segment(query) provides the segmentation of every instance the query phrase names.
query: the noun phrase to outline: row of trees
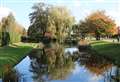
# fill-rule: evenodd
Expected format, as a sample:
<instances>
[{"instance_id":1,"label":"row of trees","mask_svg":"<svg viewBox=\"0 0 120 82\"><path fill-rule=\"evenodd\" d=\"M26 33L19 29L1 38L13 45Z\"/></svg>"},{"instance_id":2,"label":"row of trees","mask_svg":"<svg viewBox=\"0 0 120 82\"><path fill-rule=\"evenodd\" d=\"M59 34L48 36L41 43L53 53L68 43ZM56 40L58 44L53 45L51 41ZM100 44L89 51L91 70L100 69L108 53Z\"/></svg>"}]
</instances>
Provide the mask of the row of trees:
<instances>
[{"instance_id":1,"label":"row of trees","mask_svg":"<svg viewBox=\"0 0 120 82\"><path fill-rule=\"evenodd\" d=\"M75 20L73 16L71 15L69 10L65 7L61 6L56 6L50 5L43 3L37 3L39 4L35 4L32 8L33 8L33 12L29 14L30 18L31 24L28 30L28 36L32 38L38 38L44 36L48 33L47 35L51 35L49 36L56 38L59 42L63 42L64 39L70 35L71 35L72 30L74 34L80 36L84 39L86 35L91 34L89 35L95 36L96 40L100 40L100 37L103 36L108 37L114 35L116 31L116 26L115 21L110 18L110 17L106 15L105 11L97 11L92 13L83 20L81 21L77 24L75 24Z\"/></svg>"},{"instance_id":2,"label":"row of trees","mask_svg":"<svg viewBox=\"0 0 120 82\"><path fill-rule=\"evenodd\" d=\"M74 32L75 32L81 35L83 39L84 39L86 35L90 34L95 36L96 38L96 40L100 40L101 35L102 36L106 36L109 37L115 34L116 32L116 26L115 21L110 18L110 17L105 14L105 11L97 11L90 14L90 15L86 17L83 21L81 21L77 24L73 26L73 28Z\"/></svg>"},{"instance_id":3,"label":"row of trees","mask_svg":"<svg viewBox=\"0 0 120 82\"><path fill-rule=\"evenodd\" d=\"M73 25L75 21L73 16L72 16L67 8L62 6L55 6L42 3L38 3L40 4L36 4L32 7L34 11L29 15L30 17L31 24L28 30L28 36L32 37L33 38L38 38L46 35L46 33L52 37L56 38L58 41L59 42L63 42L63 41L69 33L71 31L68 31L72 28L72 24Z\"/></svg>"},{"instance_id":4,"label":"row of trees","mask_svg":"<svg viewBox=\"0 0 120 82\"><path fill-rule=\"evenodd\" d=\"M21 36L25 35L26 33L25 29L19 24L17 23L13 15L12 14L11 12L7 17L2 18L1 22L0 23L0 40L1 46L5 46L9 44L9 43L13 43L21 41L20 40Z\"/></svg>"}]
</instances>

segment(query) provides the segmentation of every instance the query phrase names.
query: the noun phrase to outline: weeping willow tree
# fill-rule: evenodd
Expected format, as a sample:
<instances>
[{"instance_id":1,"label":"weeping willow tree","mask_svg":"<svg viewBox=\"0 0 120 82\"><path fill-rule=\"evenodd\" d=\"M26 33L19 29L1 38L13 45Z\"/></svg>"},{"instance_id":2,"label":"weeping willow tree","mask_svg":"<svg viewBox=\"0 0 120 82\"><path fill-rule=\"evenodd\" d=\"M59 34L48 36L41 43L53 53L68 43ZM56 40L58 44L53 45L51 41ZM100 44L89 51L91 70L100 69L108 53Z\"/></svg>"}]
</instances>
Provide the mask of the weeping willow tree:
<instances>
[{"instance_id":1,"label":"weeping willow tree","mask_svg":"<svg viewBox=\"0 0 120 82\"><path fill-rule=\"evenodd\" d=\"M68 36L69 32L72 27L72 25L73 25L75 21L73 16L71 15L69 10L65 7L61 6L56 6L52 7L50 11L50 15L51 19L49 19L55 22L52 23L52 27L54 26L55 27L54 31L55 29L54 34L54 36L57 38L58 42L61 42L59 43L63 42L64 39ZM50 29L52 30L50 30L53 34L53 28Z\"/></svg>"}]
</instances>

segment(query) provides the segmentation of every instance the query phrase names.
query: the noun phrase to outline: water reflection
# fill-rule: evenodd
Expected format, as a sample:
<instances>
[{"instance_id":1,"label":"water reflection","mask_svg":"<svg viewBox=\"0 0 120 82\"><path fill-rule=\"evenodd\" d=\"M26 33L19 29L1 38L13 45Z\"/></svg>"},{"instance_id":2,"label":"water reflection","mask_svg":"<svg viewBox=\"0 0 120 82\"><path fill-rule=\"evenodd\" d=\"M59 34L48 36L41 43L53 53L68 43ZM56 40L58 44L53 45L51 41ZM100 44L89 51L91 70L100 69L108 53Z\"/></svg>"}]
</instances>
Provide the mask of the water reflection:
<instances>
[{"instance_id":1,"label":"water reflection","mask_svg":"<svg viewBox=\"0 0 120 82\"><path fill-rule=\"evenodd\" d=\"M38 50L34 49L36 50L33 50L29 56L31 59L32 60L31 65L31 70L34 74L34 76L33 77L35 81L36 79L36 82L43 82L45 81L54 79L55 80L63 80L69 75L70 75L74 67L74 62L72 60L71 55L70 57L69 53L65 53L64 50L65 50L64 47L60 46L62 45L54 44L55 45L51 44L53 45L49 45L49 47L47 46L46 48L46 46L42 49ZM33 53L35 54L32 54Z\"/></svg>"},{"instance_id":2,"label":"water reflection","mask_svg":"<svg viewBox=\"0 0 120 82\"><path fill-rule=\"evenodd\" d=\"M4 66L4 69L2 78L2 82L18 82L19 78L19 74L17 70L13 69L12 68L9 64L8 64Z\"/></svg>"},{"instance_id":3,"label":"water reflection","mask_svg":"<svg viewBox=\"0 0 120 82\"><path fill-rule=\"evenodd\" d=\"M105 58L97 55L95 54L96 55L92 54L91 54L85 53L87 54L79 54L79 58L78 61L80 65L84 65L86 69L87 68L89 70L91 71L89 72L95 73L93 74L100 75L104 73L104 72L112 67L112 62Z\"/></svg>"},{"instance_id":4,"label":"water reflection","mask_svg":"<svg viewBox=\"0 0 120 82\"><path fill-rule=\"evenodd\" d=\"M74 56L75 56L74 59L77 55L77 61L81 67L81 64L83 66L92 73L99 77L100 76L101 76L105 79L101 82L120 82L120 72L118 71L120 71L119 67L115 66L114 65L112 62L112 60L104 56L97 55L95 52L87 50L89 51L85 52L81 52L77 51L79 52L73 52L75 53Z\"/></svg>"},{"instance_id":5,"label":"water reflection","mask_svg":"<svg viewBox=\"0 0 120 82\"><path fill-rule=\"evenodd\" d=\"M30 71L34 73L34 74L33 78L38 82L42 82L52 80L64 80L69 76L75 73L75 70L81 70L79 69L75 69L76 66L81 67L83 66L85 70L89 71L91 75L92 73L93 75L94 76L99 77L103 77L103 78L102 82L119 82L119 79L117 78L115 78L119 76L119 74L115 74L115 72L118 68L119 67L114 66L112 62L109 58L97 55L97 54L90 51L85 50L85 53L82 49L82 52L77 49L78 48L73 48L74 52L70 52L72 51L71 49L68 53L67 50L62 45L56 44L48 45L46 46L42 49L37 49L33 50L29 56L30 57L32 61L31 62L31 69ZM65 52L66 50L66 54Z\"/></svg>"},{"instance_id":6,"label":"water reflection","mask_svg":"<svg viewBox=\"0 0 120 82\"><path fill-rule=\"evenodd\" d=\"M59 44L55 43L53 44L49 44L44 46L44 48L40 49L33 49L26 58L21 61L15 68L19 71L20 75L21 76L19 81L17 82L120 82L120 68L111 61L112 60L106 57L100 56L92 51L86 50L81 52L76 48L66 48ZM12 82L14 81L9 81Z\"/></svg>"}]
</instances>

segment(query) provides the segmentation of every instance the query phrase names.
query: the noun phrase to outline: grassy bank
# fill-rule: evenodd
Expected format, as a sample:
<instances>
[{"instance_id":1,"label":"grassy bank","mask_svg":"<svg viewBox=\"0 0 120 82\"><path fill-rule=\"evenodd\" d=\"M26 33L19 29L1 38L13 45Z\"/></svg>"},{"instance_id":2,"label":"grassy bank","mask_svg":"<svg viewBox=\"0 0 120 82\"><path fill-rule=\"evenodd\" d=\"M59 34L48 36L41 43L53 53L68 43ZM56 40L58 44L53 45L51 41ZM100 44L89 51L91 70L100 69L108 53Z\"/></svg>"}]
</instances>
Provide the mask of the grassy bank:
<instances>
[{"instance_id":1,"label":"grassy bank","mask_svg":"<svg viewBox=\"0 0 120 82\"><path fill-rule=\"evenodd\" d=\"M36 44L30 43L15 43L17 44L13 44L5 47L0 47L0 78L3 70L4 72L5 68L5 65L11 65L12 67L19 62L22 58L26 56L26 55L32 48L36 46Z\"/></svg>"},{"instance_id":2,"label":"grassy bank","mask_svg":"<svg viewBox=\"0 0 120 82\"><path fill-rule=\"evenodd\" d=\"M117 63L120 67L120 43L115 43L103 41L93 41L92 43L91 41L92 49L93 49L97 51L100 55L103 55L108 57L114 60L116 65Z\"/></svg>"}]
</instances>

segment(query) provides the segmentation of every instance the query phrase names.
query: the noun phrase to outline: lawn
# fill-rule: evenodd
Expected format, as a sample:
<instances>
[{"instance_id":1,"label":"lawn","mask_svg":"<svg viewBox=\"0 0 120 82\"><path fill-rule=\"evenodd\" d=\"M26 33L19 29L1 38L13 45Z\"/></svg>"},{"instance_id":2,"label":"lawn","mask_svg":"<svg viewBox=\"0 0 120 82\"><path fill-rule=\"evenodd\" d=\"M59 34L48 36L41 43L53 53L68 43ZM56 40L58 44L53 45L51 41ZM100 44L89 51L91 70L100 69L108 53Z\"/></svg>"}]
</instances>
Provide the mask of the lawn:
<instances>
[{"instance_id":1,"label":"lawn","mask_svg":"<svg viewBox=\"0 0 120 82\"><path fill-rule=\"evenodd\" d=\"M94 41L90 44L92 45L92 49L97 51L100 55L103 55L108 57L114 60L114 63L120 66L120 43L115 43L103 41Z\"/></svg>"},{"instance_id":2,"label":"lawn","mask_svg":"<svg viewBox=\"0 0 120 82\"><path fill-rule=\"evenodd\" d=\"M6 65L11 65L12 67L18 63L21 61L19 60L22 60L27 54L30 50L36 46L36 44L32 43L15 43L17 44L13 44L5 47L0 47L0 78L3 70L4 71L5 64Z\"/></svg>"}]
</instances>

